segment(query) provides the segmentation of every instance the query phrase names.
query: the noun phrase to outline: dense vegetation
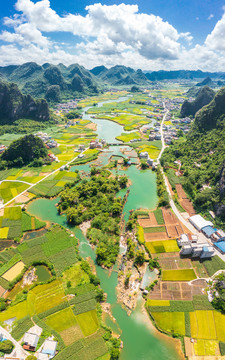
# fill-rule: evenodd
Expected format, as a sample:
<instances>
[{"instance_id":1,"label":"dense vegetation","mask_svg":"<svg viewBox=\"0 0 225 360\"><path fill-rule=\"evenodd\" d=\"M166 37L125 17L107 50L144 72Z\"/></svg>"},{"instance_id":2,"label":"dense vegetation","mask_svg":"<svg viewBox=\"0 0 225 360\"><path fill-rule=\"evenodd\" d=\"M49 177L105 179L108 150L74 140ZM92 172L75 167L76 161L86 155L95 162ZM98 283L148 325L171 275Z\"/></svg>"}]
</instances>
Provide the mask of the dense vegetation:
<instances>
[{"instance_id":1,"label":"dense vegetation","mask_svg":"<svg viewBox=\"0 0 225 360\"><path fill-rule=\"evenodd\" d=\"M223 313L225 313L225 276L222 272L221 274L217 276L217 280L214 286L216 291L217 295L212 302L212 304L215 308Z\"/></svg>"},{"instance_id":2,"label":"dense vegetation","mask_svg":"<svg viewBox=\"0 0 225 360\"><path fill-rule=\"evenodd\" d=\"M225 136L225 88L222 88L216 95L212 102L208 105L202 108L197 114L191 130L187 136L186 141L181 145L178 141L164 151L161 161L164 168L175 167L174 161L180 160L183 173L182 183L185 189L193 201L195 208L199 211L205 212L209 210L214 210L217 216L224 221L225 217Z\"/></svg>"},{"instance_id":3,"label":"dense vegetation","mask_svg":"<svg viewBox=\"0 0 225 360\"><path fill-rule=\"evenodd\" d=\"M11 144L4 152L1 157L1 167L21 167L28 164L33 163L33 166L40 159L44 158L48 155L47 149L41 139L33 135L25 135L25 136L11 143Z\"/></svg>"},{"instance_id":4,"label":"dense vegetation","mask_svg":"<svg viewBox=\"0 0 225 360\"><path fill-rule=\"evenodd\" d=\"M49 109L46 100L41 99L35 100L29 95L23 95L16 84L3 82L0 79L0 124L13 124L14 121L23 118L31 119L41 121L48 121L50 117Z\"/></svg>"},{"instance_id":5,"label":"dense vegetation","mask_svg":"<svg viewBox=\"0 0 225 360\"><path fill-rule=\"evenodd\" d=\"M198 93L197 97L196 98L193 102L190 102L186 100L184 102L182 105L181 110L181 117L192 116L194 116L198 110L202 108L204 106L209 104L213 99L215 95L214 91L207 86L204 86Z\"/></svg>"},{"instance_id":6,"label":"dense vegetation","mask_svg":"<svg viewBox=\"0 0 225 360\"><path fill-rule=\"evenodd\" d=\"M98 264L109 267L115 262L119 249L119 229L120 217L123 206L123 201L115 196L120 189L126 187L127 181L127 176L115 177L110 177L111 173L108 171L103 171L97 172L96 168L91 170L91 180L83 179L81 183L71 189L65 189L61 194L61 198L58 207L58 211L67 213L67 222L74 225L78 225L86 221L91 220L91 226L88 231L87 235L91 243L97 245L97 249L96 251Z\"/></svg>"}]
</instances>

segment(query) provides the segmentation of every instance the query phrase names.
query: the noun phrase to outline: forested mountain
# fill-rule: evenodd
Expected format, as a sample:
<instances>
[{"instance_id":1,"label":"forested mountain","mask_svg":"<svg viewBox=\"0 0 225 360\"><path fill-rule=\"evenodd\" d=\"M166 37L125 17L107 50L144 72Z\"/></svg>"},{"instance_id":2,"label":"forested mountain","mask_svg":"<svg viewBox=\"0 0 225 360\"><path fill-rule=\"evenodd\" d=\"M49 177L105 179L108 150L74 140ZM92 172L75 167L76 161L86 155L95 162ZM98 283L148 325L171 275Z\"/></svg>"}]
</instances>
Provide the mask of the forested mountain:
<instances>
[{"instance_id":1,"label":"forested mountain","mask_svg":"<svg viewBox=\"0 0 225 360\"><path fill-rule=\"evenodd\" d=\"M225 88L222 88L208 105L199 110L195 118L192 128L188 134L185 142L181 144L180 142L175 142L171 147L166 149L162 157L162 165L166 168L170 166L174 167L174 161L181 160L181 169L184 173L183 177L178 179L183 183L186 190L191 197L197 210L202 211L214 210L216 214L221 220L225 221Z\"/></svg>"},{"instance_id":2,"label":"forested mountain","mask_svg":"<svg viewBox=\"0 0 225 360\"><path fill-rule=\"evenodd\" d=\"M145 75L150 81L171 80L182 79L203 79L209 76L212 78L219 78L224 79L225 77L225 73L215 73L203 72L200 70L195 71L193 70L185 70L169 71L159 70L161 71L146 72Z\"/></svg>"},{"instance_id":3,"label":"forested mountain","mask_svg":"<svg viewBox=\"0 0 225 360\"><path fill-rule=\"evenodd\" d=\"M195 100L191 102L185 100L181 108L181 117L192 116L194 116L199 109L208 104L212 101L215 95L215 92L207 86L204 86L204 87L200 89Z\"/></svg>"},{"instance_id":4,"label":"forested mountain","mask_svg":"<svg viewBox=\"0 0 225 360\"><path fill-rule=\"evenodd\" d=\"M12 83L7 83L0 80L0 124L12 124L16 120L22 118L27 118L40 121L48 121L50 117L49 109L46 100L42 99L35 100L29 95L23 95L16 84Z\"/></svg>"},{"instance_id":5,"label":"forested mountain","mask_svg":"<svg viewBox=\"0 0 225 360\"><path fill-rule=\"evenodd\" d=\"M140 69L136 71L132 68L118 65L108 69L103 66L101 67L97 67L91 70L91 72L97 76L104 84L109 84L114 86L125 85L136 85L134 84L143 85L149 85L150 83L148 79L145 75Z\"/></svg>"},{"instance_id":6,"label":"forested mountain","mask_svg":"<svg viewBox=\"0 0 225 360\"><path fill-rule=\"evenodd\" d=\"M213 86L214 84L214 83L210 77L208 75L208 77L203 80L203 81L196 84L196 86L200 87L205 86Z\"/></svg>"},{"instance_id":7,"label":"forested mountain","mask_svg":"<svg viewBox=\"0 0 225 360\"><path fill-rule=\"evenodd\" d=\"M67 67L62 64L55 66L48 63L41 66L33 62L29 62L22 65L12 66L0 67L0 74L8 81L16 83L24 94L29 94L36 97L45 97L49 101L58 101L64 97L79 96L83 94L89 95L98 94L98 80L93 74L82 66L74 64Z\"/></svg>"}]
</instances>

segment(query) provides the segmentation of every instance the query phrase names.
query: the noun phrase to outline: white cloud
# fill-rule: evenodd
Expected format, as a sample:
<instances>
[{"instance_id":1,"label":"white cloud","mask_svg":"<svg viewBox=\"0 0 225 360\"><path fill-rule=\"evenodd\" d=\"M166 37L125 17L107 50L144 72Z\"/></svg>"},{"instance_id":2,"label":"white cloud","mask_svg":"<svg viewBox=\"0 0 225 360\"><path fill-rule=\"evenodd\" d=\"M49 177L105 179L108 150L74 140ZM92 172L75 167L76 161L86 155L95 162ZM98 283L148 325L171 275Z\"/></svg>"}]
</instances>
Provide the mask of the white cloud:
<instances>
[{"instance_id":1,"label":"white cloud","mask_svg":"<svg viewBox=\"0 0 225 360\"><path fill-rule=\"evenodd\" d=\"M208 18L206 19L211 20L213 17L214 19L214 14L210 14Z\"/></svg>"},{"instance_id":2,"label":"white cloud","mask_svg":"<svg viewBox=\"0 0 225 360\"><path fill-rule=\"evenodd\" d=\"M178 32L172 25L155 15L139 13L138 6L121 4L108 6L99 3L85 7L88 14L84 16L73 14L67 14L60 16L51 8L49 0L42 0L35 2L28 0L17 0L15 8L19 13L4 19L5 26L12 27L10 31L3 31L0 35L0 39L4 42L0 49L0 64L2 65L34 61L38 63L50 62L56 64L61 62L67 65L77 62L89 68L103 64L109 67L117 64L121 64L132 67L152 70L167 69L198 69L214 71L225 69L224 53L225 47L225 14L217 23L214 29L207 37L204 44L190 48L193 38L190 32ZM80 42L73 44L66 41L59 43L52 41L50 37L55 32L70 33L79 37ZM186 40L188 48L184 46Z\"/></svg>"}]
</instances>

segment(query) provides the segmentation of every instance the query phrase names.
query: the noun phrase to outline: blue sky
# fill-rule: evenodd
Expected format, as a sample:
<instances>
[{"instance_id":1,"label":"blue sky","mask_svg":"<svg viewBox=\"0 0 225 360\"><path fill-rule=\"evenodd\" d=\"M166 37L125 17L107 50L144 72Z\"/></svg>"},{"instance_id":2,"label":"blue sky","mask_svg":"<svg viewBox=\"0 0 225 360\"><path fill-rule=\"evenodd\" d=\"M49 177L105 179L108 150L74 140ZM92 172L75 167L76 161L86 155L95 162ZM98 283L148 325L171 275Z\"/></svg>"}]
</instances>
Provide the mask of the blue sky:
<instances>
[{"instance_id":1,"label":"blue sky","mask_svg":"<svg viewBox=\"0 0 225 360\"><path fill-rule=\"evenodd\" d=\"M199 69L213 71L225 71L225 17L224 12L225 0L150 0L128 1L108 0L103 3L84 0L32 0L9 0L0 2L0 65L4 65L34 61L41 64L45 62L57 63L62 62L66 65L77 62L89 68L103 64L109 67L118 64L149 70L170 69Z\"/></svg>"}]
</instances>

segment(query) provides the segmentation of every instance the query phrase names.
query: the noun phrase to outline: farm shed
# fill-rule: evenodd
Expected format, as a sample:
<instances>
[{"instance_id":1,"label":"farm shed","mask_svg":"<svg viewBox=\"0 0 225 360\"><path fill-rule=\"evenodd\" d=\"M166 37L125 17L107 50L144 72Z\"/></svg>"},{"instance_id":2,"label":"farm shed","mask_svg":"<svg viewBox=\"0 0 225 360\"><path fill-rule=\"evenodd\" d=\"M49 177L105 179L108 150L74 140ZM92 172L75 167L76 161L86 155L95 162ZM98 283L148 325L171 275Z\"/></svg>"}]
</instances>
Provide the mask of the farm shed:
<instances>
[{"instance_id":1,"label":"farm shed","mask_svg":"<svg viewBox=\"0 0 225 360\"><path fill-rule=\"evenodd\" d=\"M26 332L24 336L23 342L24 342L23 348L26 350L33 351L35 351L38 343L39 337L38 335Z\"/></svg>"},{"instance_id":2,"label":"farm shed","mask_svg":"<svg viewBox=\"0 0 225 360\"><path fill-rule=\"evenodd\" d=\"M194 227L199 231L201 231L204 227L209 226L213 227L213 223L210 221L205 220L201 215L194 215L189 218L189 220Z\"/></svg>"},{"instance_id":3,"label":"farm shed","mask_svg":"<svg viewBox=\"0 0 225 360\"><path fill-rule=\"evenodd\" d=\"M216 229L211 226L206 226L202 228L202 232L205 233L203 234L209 238L218 230Z\"/></svg>"},{"instance_id":4,"label":"farm shed","mask_svg":"<svg viewBox=\"0 0 225 360\"><path fill-rule=\"evenodd\" d=\"M50 358L54 357L56 353L57 343L56 341L50 340L45 340L44 344L43 345L42 352L41 350L42 354L44 354L49 355L49 359Z\"/></svg>"}]
</instances>

